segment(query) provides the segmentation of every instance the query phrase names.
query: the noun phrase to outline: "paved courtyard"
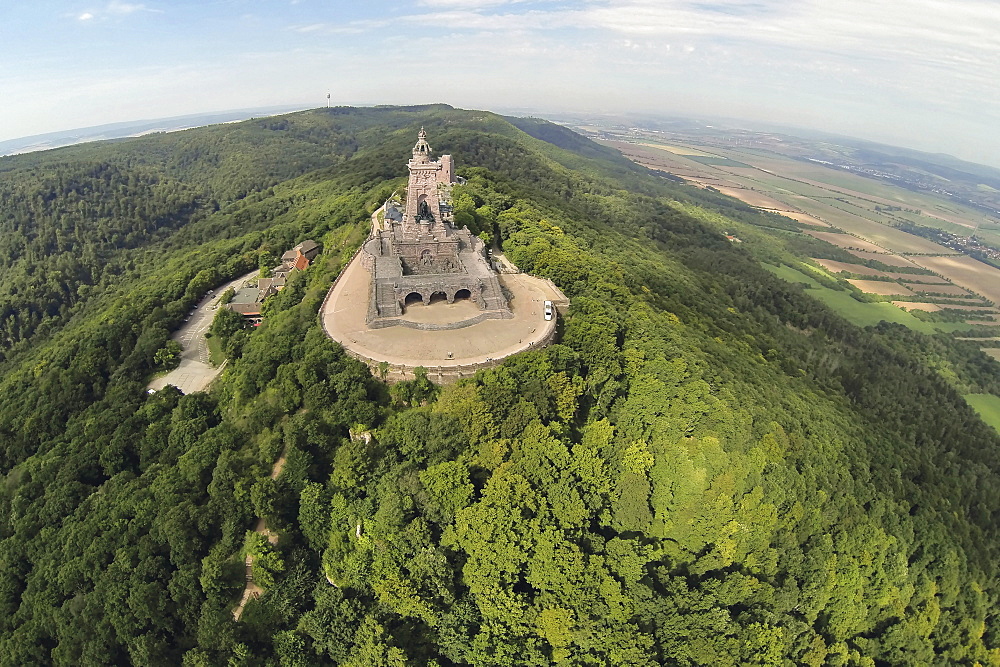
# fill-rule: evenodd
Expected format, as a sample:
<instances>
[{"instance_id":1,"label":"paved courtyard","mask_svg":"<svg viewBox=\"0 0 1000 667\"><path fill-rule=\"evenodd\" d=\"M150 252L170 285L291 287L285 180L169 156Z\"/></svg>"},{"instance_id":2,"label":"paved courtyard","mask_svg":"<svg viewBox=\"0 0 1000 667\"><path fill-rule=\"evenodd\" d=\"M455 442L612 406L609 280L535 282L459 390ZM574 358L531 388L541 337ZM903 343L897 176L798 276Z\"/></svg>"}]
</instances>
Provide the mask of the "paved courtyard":
<instances>
[{"instance_id":1,"label":"paved courtyard","mask_svg":"<svg viewBox=\"0 0 1000 667\"><path fill-rule=\"evenodd\" d=\"M527 274L508 274L500 276L500 282L511 295L510 306L514 319L488 320L460 329L422 331L404 326L396 326L380 329L369 329L365 322L368 309L370 273L361 265L359 254L345 270L324 303L320 314L325 332L349 351L372 362L385 361L392 365L409 367L424 366L430 369L487 364L551 340L556 320L546 321L543 315L543 300L562 301L565 297L547 281ZM477 305L470 301L457 301L453 304L441 301L429 305L417 304L408 306L402 318L413 322L442 324L466 320L480 314Z\"/></svg>"}]
</instances>

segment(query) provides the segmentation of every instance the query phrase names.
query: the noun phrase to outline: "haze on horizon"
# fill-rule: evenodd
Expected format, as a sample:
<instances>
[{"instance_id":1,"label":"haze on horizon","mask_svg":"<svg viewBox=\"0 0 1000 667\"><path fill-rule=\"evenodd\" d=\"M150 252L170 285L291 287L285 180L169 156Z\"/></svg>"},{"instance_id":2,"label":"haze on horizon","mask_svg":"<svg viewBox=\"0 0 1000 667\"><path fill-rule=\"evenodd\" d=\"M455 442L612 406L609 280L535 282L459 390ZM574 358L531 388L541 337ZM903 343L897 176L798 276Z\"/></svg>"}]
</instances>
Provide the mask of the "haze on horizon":
<instances>
[{"instance_id":1,"label":"haze on horizon","mask_svg":"<svg viewBox=\"0 0 1000 667\"><path fill-rule=\"evenodd\" d=\"M658 0L447 0L324 2L318 0L108 1L43 0L31 3L4 3L0 11L0 140L115 122L272 105L321 106L331 92L333 104L407 104L441 102L468 108L530 108L550 112L568 111L728 117L810 128L964 158L1000 167L1000 93L995 84L1000 58L1000 14L988 0L910 0L894 3L751 0L684 1Z\"/></svg>"}]
</instances>

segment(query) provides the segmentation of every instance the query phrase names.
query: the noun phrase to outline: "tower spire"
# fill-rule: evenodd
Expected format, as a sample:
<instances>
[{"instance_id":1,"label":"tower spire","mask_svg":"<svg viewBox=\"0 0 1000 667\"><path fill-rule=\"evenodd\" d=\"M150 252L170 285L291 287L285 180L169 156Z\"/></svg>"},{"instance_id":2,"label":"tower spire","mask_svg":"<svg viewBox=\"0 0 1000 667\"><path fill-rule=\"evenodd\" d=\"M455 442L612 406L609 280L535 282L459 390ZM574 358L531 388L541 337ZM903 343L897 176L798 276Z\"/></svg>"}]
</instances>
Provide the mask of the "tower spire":
<instances>
[{"instance_id":1,"label":"tower spire","mask_svg":"<svg viewBox=\"0 0 1000 667\"><path fill-rule=\"evenodd\" d=\"M418 139L413 149L413 160L420 162L428 162L430 159L431 148L426 140L426 132L422 126L418 134Z\"/></svg>"}]
</instances>

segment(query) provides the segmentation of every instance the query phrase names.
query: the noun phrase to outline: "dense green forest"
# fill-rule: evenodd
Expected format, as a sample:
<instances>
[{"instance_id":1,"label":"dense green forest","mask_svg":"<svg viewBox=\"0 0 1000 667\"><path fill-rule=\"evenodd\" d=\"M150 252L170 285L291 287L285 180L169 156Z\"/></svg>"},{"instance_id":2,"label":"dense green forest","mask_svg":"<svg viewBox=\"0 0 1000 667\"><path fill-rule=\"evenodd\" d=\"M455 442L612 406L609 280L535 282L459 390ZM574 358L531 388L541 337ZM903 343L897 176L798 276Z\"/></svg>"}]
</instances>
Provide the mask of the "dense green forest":
<instances>
[{"instance_id":1,"label":"dense green forest","mask_svg":"<svg viewBox=\"0 0 1000 667\"><path fill-rule=\"evenodd\" d=\"M433 107L318 110L235 124L0 159L0 474L0 665L915 665L1000 665L1000 437L964 402L963 393L1000 395L1000 366L972 345L887 324L860 330L759 264L790 259L803 242L768 215L717 194L688 188L543 121ZM496 237L515 264L554 281L572 298L558 344L514 357L459 384L437 387L423 376L388 387L324 336L316 312L329 286L365 236L370 213L404 181L406 157L421 124L437 152L451 152L466 183L455 190L456 220ZM209 393L145 392L158 350L204 291L266 262L306 237L320 241L324 253L267 305L265 323L254 331L219 324L228 367ZM235 621L247 554L254 555L253 578L266 592ZM274 547L251 531L259 516L281 537ZM738 231L744 244L730 244L721 231ZM268 476L279 456L286 462L275 480Z\"/></svg>"}]
</instances>

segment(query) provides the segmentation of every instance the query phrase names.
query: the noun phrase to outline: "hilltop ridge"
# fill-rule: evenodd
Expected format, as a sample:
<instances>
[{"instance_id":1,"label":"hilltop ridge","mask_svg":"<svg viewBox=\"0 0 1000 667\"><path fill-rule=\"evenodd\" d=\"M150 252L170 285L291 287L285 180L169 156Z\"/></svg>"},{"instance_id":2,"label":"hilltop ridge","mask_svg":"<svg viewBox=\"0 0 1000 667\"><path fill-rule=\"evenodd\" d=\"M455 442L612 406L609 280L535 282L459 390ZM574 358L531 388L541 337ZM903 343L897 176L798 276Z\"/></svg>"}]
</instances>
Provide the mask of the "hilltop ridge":
<instances>
[{"instance_id":1,"label":"hilltop ridge","mask_svg":"<svg viewBox=\"0 0 1000 667\"><path fill-rule=\"evenodd\" d=\"M967 346L886 324L857 328L760 264L790 259L796 249L778 217L709 191L684 186L543 122L430 105L426 107L315 110L225 125L0 159L0 341L4 355L0 394L0 663L97 665L438 664L999 664L1000 437L965 403L957 384L974 393L1000 392L1000 366ZM421 124L466 180L453 191L454 216L495 240L518 267L552 280L574 301L555 346L520 354L449 387L437 387L424 375L388 386L324 335L317 312L331 284L367 236L372 214L405 180L404 156ZM260 328L215 328L228 366L210 393L144 392L170 333L207 290L254 269L308 237L324 251L265 304ZM231 616L246 587L247 565L262 595Z\"/></svg>"}]
</instances>

